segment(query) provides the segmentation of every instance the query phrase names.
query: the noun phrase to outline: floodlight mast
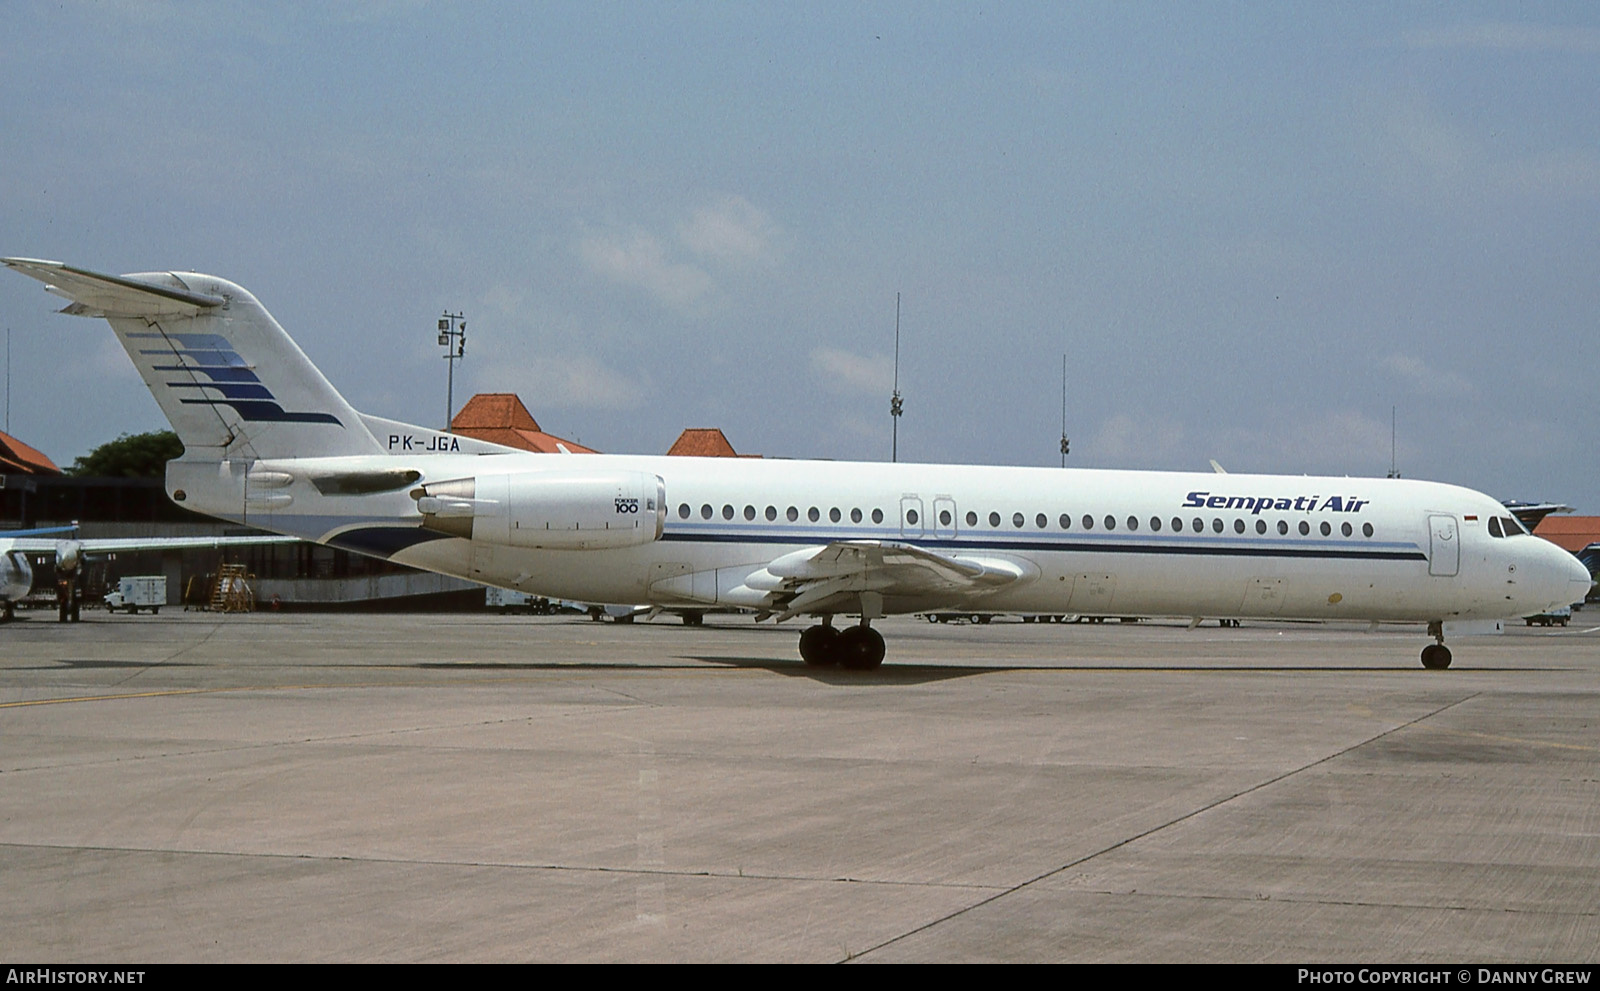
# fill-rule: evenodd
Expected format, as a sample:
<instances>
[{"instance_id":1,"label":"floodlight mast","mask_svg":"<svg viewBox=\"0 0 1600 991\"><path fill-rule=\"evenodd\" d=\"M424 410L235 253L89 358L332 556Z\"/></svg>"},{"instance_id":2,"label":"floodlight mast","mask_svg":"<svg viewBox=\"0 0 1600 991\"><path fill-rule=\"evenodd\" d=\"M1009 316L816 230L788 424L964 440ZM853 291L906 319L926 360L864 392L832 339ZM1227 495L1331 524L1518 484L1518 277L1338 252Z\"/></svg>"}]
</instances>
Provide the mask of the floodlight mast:
<instances>
[{"instance_id":1,"label":"floodlight mast","mask_svg":"<svg viewBox=\"0 0 1600 991\"><path fill-rule=\"evenodd\" d=\"M453 416L453 374L455 362L464 358L466 324L463 313L452 313L446 310L438 320L438 344L447 349L443 357L448 362L447 387L447 412L444 427L445 432L451 432Z\"/></svg>"}]
</instances>

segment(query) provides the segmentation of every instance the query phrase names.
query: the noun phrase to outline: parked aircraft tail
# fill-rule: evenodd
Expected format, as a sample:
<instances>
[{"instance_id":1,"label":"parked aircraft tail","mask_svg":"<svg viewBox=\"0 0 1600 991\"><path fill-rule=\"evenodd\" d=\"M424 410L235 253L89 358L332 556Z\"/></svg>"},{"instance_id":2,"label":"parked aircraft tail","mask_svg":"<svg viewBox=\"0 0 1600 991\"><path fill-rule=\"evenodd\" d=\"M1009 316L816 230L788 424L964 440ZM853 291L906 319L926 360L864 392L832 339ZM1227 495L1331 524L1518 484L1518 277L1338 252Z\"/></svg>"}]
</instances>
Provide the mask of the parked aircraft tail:
<instances>
[{"instance_id":1,"label":"parked aircraft tail","mask_svg":"<svg viewBox=\"0 0 1600 991\"><path fill-rule=\"evenodd\" d=\"M187 272L142 273L117 277L88 271L52 261L6 257L2 264L45 283L48 291L73 301L61 312L107 319L185 447L184 461L214 462L271 458L378 454L384 451L360 415L345 401L262 305L248 291L224 279Z\"/></svg>"}]
</instances>

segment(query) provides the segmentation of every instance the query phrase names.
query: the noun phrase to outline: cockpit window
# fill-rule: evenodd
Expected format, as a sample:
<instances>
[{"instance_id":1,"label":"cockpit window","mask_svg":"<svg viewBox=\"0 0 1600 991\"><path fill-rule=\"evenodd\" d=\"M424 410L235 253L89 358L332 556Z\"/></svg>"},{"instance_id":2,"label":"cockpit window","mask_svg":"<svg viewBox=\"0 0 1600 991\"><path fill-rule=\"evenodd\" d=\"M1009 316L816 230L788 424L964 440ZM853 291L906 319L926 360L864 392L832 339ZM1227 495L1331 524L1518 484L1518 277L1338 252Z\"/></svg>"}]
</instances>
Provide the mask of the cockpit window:
<instances>
[{"instance_id":1,"label":"cockpit window","mask_svg":"<svg viewBox=\"0 0 1600 991\"><path fill-rule=\"evenodd\" d=\"M1519 535L1524 535L1528 532L1515 517L1505 517L1500 519L1505 536L1509 537Z\"/></svg>"},{"instance_id":2,"label":"cockpit window","mask_svg":"<svg viewBox=\"0 0 1600 991\"><path fill-rule=\"evenodd\" d=\"M1491 517L1488 522L1488 531L1491 537L1496 538L1500 538L1504 536L1500 524L1500 519L1495 517Z\"/></svg>"}]
</instances>

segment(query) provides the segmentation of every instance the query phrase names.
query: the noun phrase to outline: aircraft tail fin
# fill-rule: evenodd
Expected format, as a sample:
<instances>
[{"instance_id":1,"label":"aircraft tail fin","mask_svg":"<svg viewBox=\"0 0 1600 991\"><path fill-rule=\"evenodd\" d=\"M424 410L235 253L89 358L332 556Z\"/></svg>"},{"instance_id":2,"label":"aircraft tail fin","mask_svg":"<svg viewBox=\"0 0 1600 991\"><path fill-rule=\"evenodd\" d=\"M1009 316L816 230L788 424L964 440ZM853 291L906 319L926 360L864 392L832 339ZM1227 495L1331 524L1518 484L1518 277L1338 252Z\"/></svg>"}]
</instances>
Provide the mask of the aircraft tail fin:
<instances>
[{"instance_id":1,"label":"aircraft tail fin","mask_svg":"<svg viewBox=\"0 0 1600 991\"><path fill-rule=\"evenodd\" d=\"M110 276L50 261L6 257L0 263L45 283L48 291L73 301L61 312L107 319L184 445L186 460L260 459L385 453L360 416L338 393L262 305L246 290L226 280L196 273L172 272Z\"/></svg>"}]
</instances>

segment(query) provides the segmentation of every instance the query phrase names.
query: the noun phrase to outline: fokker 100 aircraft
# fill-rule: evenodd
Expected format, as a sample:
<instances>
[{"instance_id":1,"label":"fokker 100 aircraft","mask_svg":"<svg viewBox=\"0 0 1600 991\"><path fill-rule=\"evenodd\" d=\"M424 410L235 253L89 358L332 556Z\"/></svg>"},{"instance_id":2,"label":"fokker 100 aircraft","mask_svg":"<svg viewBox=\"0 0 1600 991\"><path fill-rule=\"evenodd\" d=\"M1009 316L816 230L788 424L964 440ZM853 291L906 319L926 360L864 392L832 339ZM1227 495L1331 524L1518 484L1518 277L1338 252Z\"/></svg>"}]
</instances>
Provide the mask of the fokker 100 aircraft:
<instances>
[{"instance_id":1,"label":"fokker 100 aircraft","mask_svg":"<svg viewBox=\"0 0 1600 991\"><path fill-rule=\"evenodd\" d=\"M183 506L213 516L483 583L577 601L671 607L734 606L756 610L758 619L818 618L800 637L799 652L807 664L876 668L886 650L871 621L890 614L937 610L1424 622L1434 640L1421 651L1425 667L1446 668L1445 624L1523 616L1582 599L1591 578L1572 555L1527 533L1499 502L1467 488L1412 480L643 456L534 454L354 411L249 291L223 279L184 271L108 276L49 261L5 258L4 263L73 302L61 312L107 319L184 444L185 453L166 467L167 494Z\"/></svg>"}]
</instances>

